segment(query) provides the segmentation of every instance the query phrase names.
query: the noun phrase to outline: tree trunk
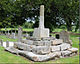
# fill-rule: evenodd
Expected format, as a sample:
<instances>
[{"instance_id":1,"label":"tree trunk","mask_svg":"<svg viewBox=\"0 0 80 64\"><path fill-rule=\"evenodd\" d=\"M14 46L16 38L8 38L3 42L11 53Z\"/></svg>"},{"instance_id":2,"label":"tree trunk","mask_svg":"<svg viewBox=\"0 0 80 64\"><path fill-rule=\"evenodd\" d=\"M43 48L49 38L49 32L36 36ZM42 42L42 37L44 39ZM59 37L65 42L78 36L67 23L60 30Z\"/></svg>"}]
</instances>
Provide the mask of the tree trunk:
<instances>
[{"instance_id":1,"label":"tree trunk","mask_svg":"<svg viewBox=\"0 0 80 64\"><path fill-rule=\"evenodd\" d=\"M72 20L69 18L68 17L66 21L67 29L68 31L72 31L72 24L71 26Z\"/></svg>"}]
</instances>

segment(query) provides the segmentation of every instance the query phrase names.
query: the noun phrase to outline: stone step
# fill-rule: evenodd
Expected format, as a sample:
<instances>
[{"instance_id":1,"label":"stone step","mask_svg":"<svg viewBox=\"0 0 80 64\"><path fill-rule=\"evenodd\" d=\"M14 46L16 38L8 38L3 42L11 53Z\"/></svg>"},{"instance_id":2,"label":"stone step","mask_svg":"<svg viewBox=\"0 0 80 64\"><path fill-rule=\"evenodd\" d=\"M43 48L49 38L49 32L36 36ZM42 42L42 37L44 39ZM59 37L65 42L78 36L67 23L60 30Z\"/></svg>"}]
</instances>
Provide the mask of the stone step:
<instances>
[{"instance_id":1,"label":"stone step","mask_svg":"<svg viewBox=\"0 0 80 64\"><path fill-rule=\"evenodd\" d=\"M71 56L69 55L73 52L67 50L65 51L61 51L61 55L64 57L67 56Z\"/></svg>"},{"instance_id":2,"label":"stone step","mask_svg":"<svg viewBox=\"0 0 80 64\"><path fill-rule=\"evenodd\" d=\"M60 46L50 46L51 52L60 51Z\"/></svg>"},{"instance_id":3,"label":"stone step","mask_svg":"<svg viewBox=\"0 0 80 64\"><path fill-rule=\"evenodd\" d=\"M33 45L40 46L51 46L51 41L35 41L34 40Z\"/></svg>"},{"instance_id":4,"label":"stone step","mask_svg":"<svg viewBox=\"0 0 80 64\"><path fill-rule=\"evenodd\" d=\"M72 48L68 49L68 50L74 53L75 51L75 53L78 52L78 48Z\"/></svg>"},{"instance_id":5,"label":"stone step","mask_svg":"<svg viewBox=\"0 0 80 64\"><path fill-rule=\"evenodd\" d=\"M61 51L66 50L70 48L71 48L70 44L66 43L62 43L61 45L57 45L61 47L60 48Z\"/></svg>"},{"instance_id":6,"label":"stone step","mask_svg":"<svg viewBox=\"0 0 80 64\"><path fill-rule=\"evenodd\" d=\"M51 44L52 46L57 45L63 43L63 40L61 39L54 39L56 40L51 40Z\"/></svg>"}]
</instances>

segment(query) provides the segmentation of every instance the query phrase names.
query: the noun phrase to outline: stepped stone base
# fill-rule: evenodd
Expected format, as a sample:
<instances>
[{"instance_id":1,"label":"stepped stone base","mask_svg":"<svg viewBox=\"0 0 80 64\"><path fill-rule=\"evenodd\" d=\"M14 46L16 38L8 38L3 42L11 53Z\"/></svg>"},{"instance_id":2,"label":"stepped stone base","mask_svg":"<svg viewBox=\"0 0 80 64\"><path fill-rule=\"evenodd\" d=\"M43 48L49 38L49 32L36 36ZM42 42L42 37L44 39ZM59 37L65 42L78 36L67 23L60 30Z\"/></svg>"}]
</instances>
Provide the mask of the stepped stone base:
<instances>
[{"instance_id":1,"label":"stepped stone base","mask_svg":"<svg viewBox=\"0 0 80 64\"><path fill-rule=\"evenodd\" d=\"M68 56L72 56L72 54L75 54L73 53L78 54L76 53L77 51L78 49L77 48L72 48L69 50L61 51L49 53L44 55L36 54L32 52L27 51L19 50L13 47L10 47L6 48L6 50L12 53L21 55L26 57L34 61L46 61L51 59L62 58ZM71 52L74 50L75 49L75 52Z\"/></svg>"}]
</instances>

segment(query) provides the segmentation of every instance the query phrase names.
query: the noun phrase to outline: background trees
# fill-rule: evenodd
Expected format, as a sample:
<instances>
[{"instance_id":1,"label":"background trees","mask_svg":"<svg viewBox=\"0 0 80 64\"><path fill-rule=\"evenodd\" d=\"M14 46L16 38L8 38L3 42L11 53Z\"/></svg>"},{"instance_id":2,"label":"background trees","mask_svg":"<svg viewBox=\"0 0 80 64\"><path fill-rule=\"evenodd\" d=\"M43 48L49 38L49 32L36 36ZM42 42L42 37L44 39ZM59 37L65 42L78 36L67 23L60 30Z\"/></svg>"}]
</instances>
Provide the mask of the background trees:
<instances>
[{"instance_id":1,"label":"background trees","mask_svg":"<svg viewBox=\"0 0 80 64\"><path fill-rule=\"evenodd\" d=\"M71 31L72 30L72 26L74 25L76 26L75 30L76 32L79 27L79 22L78 24L79 20L79 1L77 0L0 0L0 27L14 27L18 25L25 25L23 24L27 21L28 17L31 21L35 21L33 25L33 27L38 27L39 17L39 8L42 3L45 7L45 27L51 28L50 29L51 31L56 28L61 26L64 25L66 26L68 31Z\"/></svg>"}]
</instances>

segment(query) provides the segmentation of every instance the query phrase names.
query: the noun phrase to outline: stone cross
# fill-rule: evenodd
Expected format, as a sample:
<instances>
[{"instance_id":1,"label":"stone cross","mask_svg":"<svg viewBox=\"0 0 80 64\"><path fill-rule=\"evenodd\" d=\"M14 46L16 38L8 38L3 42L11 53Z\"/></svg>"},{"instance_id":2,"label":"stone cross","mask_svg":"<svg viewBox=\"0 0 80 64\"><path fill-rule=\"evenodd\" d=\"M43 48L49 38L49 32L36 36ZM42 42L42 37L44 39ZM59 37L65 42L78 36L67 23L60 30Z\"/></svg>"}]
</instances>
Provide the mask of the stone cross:
<instances>
[{"instance_id":1,"label":"stone cross","mask_svg":"<svg viewBox=\"0 0 80 64\"><path fill-rule=\"evenodd\" d=\"M49 37L49 29L44 27L44 5L41 5L40 8L40 16L39 27L34 29L33 36L35 38L40 38Z\"/></svg>"},{"instance_id":2,"label":"stone cross","mask_svg":"<svg viewBox=\"0 0 80 64\"><path fill-rule=\"evenodd\" d=\"M41 5L40 8L40 17L39 28L44 28L44 5Z\"/></svg>"},{"instance_id":3,"label":"stone cross","mask_svg":"<svg viewBox=\"0 0 80 64\"><path fill-rule=\"evenodd\" d=\"M23 27L19 26L18 31L18 42L21 42L22 38L22 28Z\"/></svg>"}]
</instances>

